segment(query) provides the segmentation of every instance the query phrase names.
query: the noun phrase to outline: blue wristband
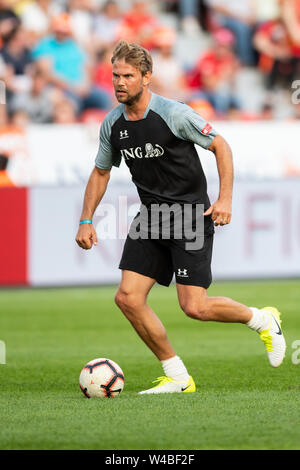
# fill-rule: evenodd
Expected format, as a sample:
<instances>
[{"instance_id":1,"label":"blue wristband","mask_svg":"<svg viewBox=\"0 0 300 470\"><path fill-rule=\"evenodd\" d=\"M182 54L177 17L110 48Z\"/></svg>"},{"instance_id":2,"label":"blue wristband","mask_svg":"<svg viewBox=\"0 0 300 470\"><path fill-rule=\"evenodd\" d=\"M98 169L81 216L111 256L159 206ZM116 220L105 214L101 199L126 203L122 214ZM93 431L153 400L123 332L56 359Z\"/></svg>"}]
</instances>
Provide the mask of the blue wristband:
<instances>
[{"instance_id":1,"label":"blue wristband","mask_svg":"<svg viewBox=\"0 0 300 470\"><path fill-rule=\"evenodd\" d=\"M79 225L86 224L92 224L92 220L83 220L79 222Z\"/></svg>"}]
</instances>

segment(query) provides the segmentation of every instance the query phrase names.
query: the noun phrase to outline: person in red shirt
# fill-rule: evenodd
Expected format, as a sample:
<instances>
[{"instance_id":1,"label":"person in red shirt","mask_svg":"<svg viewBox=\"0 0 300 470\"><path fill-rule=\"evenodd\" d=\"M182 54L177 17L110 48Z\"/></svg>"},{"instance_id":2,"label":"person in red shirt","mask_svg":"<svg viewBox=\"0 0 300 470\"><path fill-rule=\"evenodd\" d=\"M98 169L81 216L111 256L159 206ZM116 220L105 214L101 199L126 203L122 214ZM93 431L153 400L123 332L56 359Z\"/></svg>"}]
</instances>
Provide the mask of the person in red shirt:
<instances>
[{"instance_id":1,"label":"person in red shirt","mask_svg":"<svg viewBox=\"0 0 300 470\"><path fill-rule=\"evenodd\" d=\"M102 89L105 89L110 95L113 100L114 93L112 81L111 76L112 78L112 65L111 60L112 50L111 46L106 48L102 49L98 56L98 60L94 72L93 76L93 80L94 84Z\"/></svg>"},{"instance_id":2,"label":"person in red shirt","mask_svg":"<svg viewBox=\"0 0 300 470\"><path fill-rule=\"evenodd\" d=\"M135 0L133 3L132 8L124 15L122 23L119 30L119 37L128 41L140 44L143 47L150 49L154 48L154 37L155 29L160 26L158 19L148 11L148 3L143 0Z\"/></svg>"},{"instance_id":3,"label":"person in red shirt","mask_svg":"<svg viewBox=\"0 0 300 470\"><path fill-rule=\"evenodd\" d=\"M196 95L206 98L213 106L217 113L221 114L225 114L231 109L238 109L240 105L234 90L236 74L239 67L239 62L233 51L234 41L234 37L230 30L222 28L213 33L214 47L201 56L189 81L190 85L197 90Z\"/></svg>"},{"instance_id":4,"label":"person in red shirt","mask_svg":"<svg viewBox=\"0 0 300 470\"><path fill-rule=\"evenodd\" d=\"M276 84L280 83L285 86L289 86L295 73L295 69L297 61L294 56L293 49L285 23L279 17L279 19L266 22L259 27L254 36L254 45L260 54L259 61L259 67L266 77L266 87L268 90L272 90Z\"/></svg>"},{"instance_id":5,"label":"person in red shirt","mask_svg":"<svg viewBox=\"0 0 300 470\"><path fill-rule=\"evenodd\" d=\"M189 97L189 91L186 86L184 68L178 59L174 54L174 48L176 41L176 31L173 29L165 26L155 30L155 49L153 53L154 69L151 84L152 91L156 93L172 99L176 99L180 101L186 101Z\"/></svg>"},{"instance_id":6,"label":"person in red shirt","mask_svg":"<svg viewBox=\"0 0 300 470\"><path fill-rule=\"evenodd\" d=\"M286 29L288 35L292 53L293 57L300 59L300 0L279 0L281 9L281 16Z\"/></svg>"}]
</instances>

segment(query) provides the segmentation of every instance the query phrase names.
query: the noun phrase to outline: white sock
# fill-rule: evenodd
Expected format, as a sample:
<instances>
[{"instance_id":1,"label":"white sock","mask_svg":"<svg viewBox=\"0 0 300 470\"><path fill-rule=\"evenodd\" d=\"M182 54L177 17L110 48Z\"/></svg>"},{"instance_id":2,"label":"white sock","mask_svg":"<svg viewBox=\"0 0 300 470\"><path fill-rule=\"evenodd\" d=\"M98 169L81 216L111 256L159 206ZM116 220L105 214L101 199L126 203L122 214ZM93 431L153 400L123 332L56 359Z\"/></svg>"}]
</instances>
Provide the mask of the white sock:
<instances>
[{"instance_id":1,"label":"white sock","mask_svg":"<svg viewBox=\"0 0 300 470\"><path fill-rule=\"evenodd\" d=\"M267 329L270 323L270 316L264 311L254 307L249 307L253 314L252 318L249 321L249 322L245 324L250 328L258 332L262 330Z\"/></svg>"},{"instance_id":2,"label":"white sock","mask_svg":"<svg viewBox=\"0 0 300 470\"><path fill-rule=\"evenodd\" d=\"M183 382L187 382L189 379L189 375L187 370L183 362L178 356L175 356L171 358L170 359L161 361L164 372L166 376L171 377L175 380L178 381Z\"/></svg>"}]
</instances>

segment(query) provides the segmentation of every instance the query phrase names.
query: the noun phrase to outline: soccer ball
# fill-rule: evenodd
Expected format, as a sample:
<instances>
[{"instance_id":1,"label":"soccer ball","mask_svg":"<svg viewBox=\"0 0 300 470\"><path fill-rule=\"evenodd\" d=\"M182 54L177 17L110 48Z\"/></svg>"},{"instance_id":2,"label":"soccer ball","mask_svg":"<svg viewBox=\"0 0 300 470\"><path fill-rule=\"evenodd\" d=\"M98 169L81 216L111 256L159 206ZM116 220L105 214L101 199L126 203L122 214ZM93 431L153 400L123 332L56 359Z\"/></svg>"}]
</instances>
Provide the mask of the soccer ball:
<instances>
[{"instance_id":1,"label":"soccer ball","mask_svg":"<svg viewBox=\"0 0 300 470\"><path fill-rule=\"evenodd\" d=\"M104 358L97 358L87 363L82 370L79 377L79 384L82 391L87 398L97 397L99 398L106 397L111 398L119 396L123 389L124 385L124 375L122 369L112 360Z\"/></svg>"}]
</instances>

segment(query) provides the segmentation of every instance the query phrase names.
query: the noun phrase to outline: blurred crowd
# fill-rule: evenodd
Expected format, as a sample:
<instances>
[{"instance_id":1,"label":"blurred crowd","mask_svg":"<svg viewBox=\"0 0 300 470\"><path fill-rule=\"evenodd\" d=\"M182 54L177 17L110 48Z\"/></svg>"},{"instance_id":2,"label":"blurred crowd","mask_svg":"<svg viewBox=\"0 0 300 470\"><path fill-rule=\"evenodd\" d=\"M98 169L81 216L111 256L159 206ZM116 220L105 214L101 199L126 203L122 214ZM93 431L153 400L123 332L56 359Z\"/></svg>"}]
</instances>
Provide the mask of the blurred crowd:
<instances>
[{"instance_id":1,"label":"blurred crowd","mask_svg":"<svg viewBox=\"0 0 300 470\"><path fill-rule=\"evenodd\" d=\"M123 1L107 0L0 0L0 80L5 84L6 108L0 112L0 127L8 123L23 126L27 123L71 123L100 118L116 104L112 88L110 59L114 45L120 38L138 43L151 50L154 58L154 71L151 90L169 97L185 101L209 119L271 119L273 115L273 101L278 89L289 90L293 81L299 76L300 38L300 0L168 0L164 1L144 0ZM254 116L246 109L236 90L241 70L255 70L263 80L264 98L258 113ZM205 44L194 63L188 65L176 52L178 37L188 36L190 47L197 47L202 37ZM174 15L178 21L171 27L164 21L167 15ZM298 118L300 114L298 107L293 106L290 118Z\"/></svg>"},{"instance_id":2,"label":"blurred crowd","mask_svg":"<svg viewBox=\"0 0 300 470\"><path fill-rule=\"evenodd\" d=\"M80 122L100 122L108 111L117 104L113 91L111 57L114 46L119 38L138 43L150 50L154 60L154 71L152 79L152 91L188 103L207 120L269 120L279 117L275 107L279 96L285 95L286 112L282 115L290 120L300 118L300 105L292 102L293 82L299 78L300 48L300 0L37 0L0 0L0 186L10 184L6 169L10 157L24 147L24 129L28 123L46 124L50 123L69 124ZM249 105L260 95L258 106L254 111ZM242 79L247 75L253 78L241 88Z\"/></svg>"}]
</instances>

